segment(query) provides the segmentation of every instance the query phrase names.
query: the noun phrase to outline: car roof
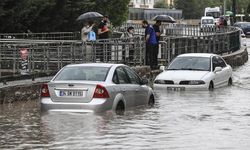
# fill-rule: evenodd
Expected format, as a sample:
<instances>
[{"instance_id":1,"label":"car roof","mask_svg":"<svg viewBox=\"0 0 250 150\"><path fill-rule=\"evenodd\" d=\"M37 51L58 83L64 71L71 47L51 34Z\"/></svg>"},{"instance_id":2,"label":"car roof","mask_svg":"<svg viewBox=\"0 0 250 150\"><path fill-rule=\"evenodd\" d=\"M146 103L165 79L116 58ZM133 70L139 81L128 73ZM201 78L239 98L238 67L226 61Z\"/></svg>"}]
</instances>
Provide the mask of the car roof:
<instances>
[{"instance_id":1,"label":"car roof","mask_svg":"<svg viewBox=\"0 0 250 150\"><path fill-rule=\"evenodd\" d=\"M105 63L84 63L80 64L70 64L65 67L79 67L83 66L92 67L109 67L116 66L114 67L121 66L126 66L123 64L119 64Z\"/></svg>"},{"instance_id":2,"label":"car roof","mask_svg":"<svg viewBox=\"0 0 250 150\"><path fill-rule=\"evenodd\" d=\"M250 22L236 22L235 25L240 24L250 24Z\"/></svg>"},{"instance_id":3,"label":"car roof","mask_svg":"<svg viewBox=\"0 0 250 150\"><path fill-rule=\"evenodd\" d=\"M214 19L214 17L210 16L204 16L200 19Z\"/></svg>"},{"instance_id":4,"label":"car roof","mask_svg":"<svg viewBox=\"0 0 250 150\"><path fill-rule=\"evenodd\" d=\"M218 56L218 55L210 53L185 53L187 54L182 54L176 57L204 57L209 58L213 56Z\"/></svg>"}]
</instances>

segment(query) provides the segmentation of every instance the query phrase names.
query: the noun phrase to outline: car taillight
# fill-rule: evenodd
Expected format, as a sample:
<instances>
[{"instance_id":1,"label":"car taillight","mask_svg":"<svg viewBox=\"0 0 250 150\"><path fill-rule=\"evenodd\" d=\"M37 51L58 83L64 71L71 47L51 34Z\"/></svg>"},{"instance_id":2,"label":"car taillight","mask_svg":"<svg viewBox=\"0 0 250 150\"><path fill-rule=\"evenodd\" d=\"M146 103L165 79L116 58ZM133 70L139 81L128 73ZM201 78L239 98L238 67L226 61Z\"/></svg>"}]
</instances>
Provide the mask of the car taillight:
<instances>
[{"instance_id":1,"label":"car taillight","mask_svg":"<svg viewBox=\"0 0 250 150\"><path fill-rule=\"evenodd\" d=\"M41 97L50 97L48 86L48 84L43 84L41 90Z\"/></svg>"},{"instance_id":2,"label":"car taillight","mask_svg":"<svg viewBox=\"0 0 250 150\"><path fill-rule=\"evenodd\" d=\"M109 98L109 95L105 87L99 84L98 83L94 92L93 98Z\"/></svg>"}]
</instances>

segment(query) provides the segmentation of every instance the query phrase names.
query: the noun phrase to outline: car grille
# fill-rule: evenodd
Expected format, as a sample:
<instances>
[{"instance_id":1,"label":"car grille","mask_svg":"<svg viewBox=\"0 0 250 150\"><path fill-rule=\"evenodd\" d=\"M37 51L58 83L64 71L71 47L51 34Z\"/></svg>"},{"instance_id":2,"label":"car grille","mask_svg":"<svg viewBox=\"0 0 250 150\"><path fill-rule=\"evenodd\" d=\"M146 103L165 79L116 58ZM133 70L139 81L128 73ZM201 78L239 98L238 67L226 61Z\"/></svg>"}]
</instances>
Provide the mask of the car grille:
<instances>
[{"instance_id":1,"label":"car grille","mask_svg":"<svg viewBox=\"0 0 250 150\"><path fill-rule=\"evenodd\" d=\"M189 85L190 81L180 81L180 83L178 84L183 85Z\"/></svg>"}]
</instances>

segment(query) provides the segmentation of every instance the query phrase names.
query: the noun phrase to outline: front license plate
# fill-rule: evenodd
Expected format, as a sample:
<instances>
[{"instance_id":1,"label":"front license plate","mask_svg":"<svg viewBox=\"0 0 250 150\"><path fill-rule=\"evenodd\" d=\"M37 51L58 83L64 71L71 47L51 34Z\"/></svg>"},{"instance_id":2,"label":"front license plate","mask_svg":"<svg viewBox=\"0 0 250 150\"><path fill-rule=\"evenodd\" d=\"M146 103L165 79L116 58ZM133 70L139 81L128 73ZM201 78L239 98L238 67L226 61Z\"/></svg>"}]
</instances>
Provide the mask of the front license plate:
<instances>
[{"instance_id":1,"label":"front license plate","mask_svg":"<svg viewBox=\"0 0 250 150\"><path fill-rule=\"evenodd\" d=\"M60 91L60 96L71 97L85 97L85 91Z\"/></svg>"},{"instance_id":2,"label":"front license plate","mask_svg":"<svg viewBox=\"0 0 250 150\"><path fill-rule=\"evenodd\" d=\"M185 91L185 87L167 87L167 90L178 91Z\"/></svg>"}]
</instances>

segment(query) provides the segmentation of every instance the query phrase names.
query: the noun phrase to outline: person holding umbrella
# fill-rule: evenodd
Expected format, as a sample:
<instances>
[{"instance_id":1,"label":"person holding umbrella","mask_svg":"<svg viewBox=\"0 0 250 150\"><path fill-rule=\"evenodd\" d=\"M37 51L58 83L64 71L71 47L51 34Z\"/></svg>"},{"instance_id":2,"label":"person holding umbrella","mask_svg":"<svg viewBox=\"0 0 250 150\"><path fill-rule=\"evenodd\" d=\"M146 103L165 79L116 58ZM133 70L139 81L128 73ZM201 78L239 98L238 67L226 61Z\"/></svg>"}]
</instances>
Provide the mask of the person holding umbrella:
<instances>
[{"instance_id":1,"label":"person holding umbrella","mask_svg":"<svg viewBox=\"0 0 250 150\"><path fill-rule=\"evenodd\" d=\"M83 42L85 42L91 39L88 39L88 35L92 30L92 29L95 24L93 21L89 21L86 25L85 24L81 30L81 38Z\"/></svg>"}]
</instances>

